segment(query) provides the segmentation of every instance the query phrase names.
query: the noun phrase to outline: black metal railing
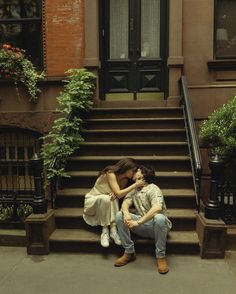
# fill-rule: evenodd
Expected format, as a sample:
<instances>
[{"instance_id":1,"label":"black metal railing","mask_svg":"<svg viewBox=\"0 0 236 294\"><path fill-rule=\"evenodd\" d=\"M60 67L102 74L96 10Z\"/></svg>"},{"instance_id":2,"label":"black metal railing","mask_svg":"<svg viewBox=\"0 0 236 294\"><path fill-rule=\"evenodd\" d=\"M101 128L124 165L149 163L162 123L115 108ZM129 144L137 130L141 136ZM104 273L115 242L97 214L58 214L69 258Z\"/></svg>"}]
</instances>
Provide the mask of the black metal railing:
<instances>
[{"instance_id":1,"label":"black metal railing","mask_svg":"<svg viewBox=\"0 0 236 294\"><path fill-rule=\"evenodd\" d=\"M236 181L235 183L236 175L236 164L233 160L229 161L225 161L216 155L210 159L209 164L211 171L210 189L210 193L207 201L205 207L205 217L209 219L217 219L222 218L226 224L236 224Z\"/></svg>"},{"instance_id":2,"label":"black metal railing","mask_svg":"<svg viewBox=\"0 0 236 294\"><path fill-rule=\"evenodd\" d=\"M40 142L39 140L40 134L27 130L12 128L1 128L0 131L0 215L0 221L9 223L21 221L24 214L34 208L35 197L37 194L38 187L35 181L35 168L32 168L32 160L33 154L39 153L40 147Z\"/></svg>"},{"instance_id":3,"label":"black metal railing","mask_svg":"<svg viewBox=\"0 0 236 294\"><path fill-rule=\"evenodd\" d=\"M194 187L196 195L196 203L198 211L199 213L200 209L200 191L201 183L202 167L202 163L200 150L198 137L193 116L191 103L189 98L187 84L185 76L181 76L180 81L180 85L181 97L180 101L183 108L184 117L186 130L187 132L187 138L188 142L191 161L192 170L194 178Z\"/></svg>"}]
</instances>

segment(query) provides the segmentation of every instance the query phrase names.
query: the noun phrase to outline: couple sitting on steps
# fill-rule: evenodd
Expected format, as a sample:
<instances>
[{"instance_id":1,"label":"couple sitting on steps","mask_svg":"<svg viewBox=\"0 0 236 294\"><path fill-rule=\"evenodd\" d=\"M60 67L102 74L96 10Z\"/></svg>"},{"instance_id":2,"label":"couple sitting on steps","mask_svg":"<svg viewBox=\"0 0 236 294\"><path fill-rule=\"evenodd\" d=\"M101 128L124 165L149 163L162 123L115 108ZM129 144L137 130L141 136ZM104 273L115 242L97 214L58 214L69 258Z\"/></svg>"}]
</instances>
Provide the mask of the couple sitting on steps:
<instances>
[{"instance_id":1,"label":"couple sitting on steps","mask_svg":"<svg viewBox=\"0 0 236 294\"><path fill-rule=\"evenodd\" d=\"M131 238L130 231L142 237L150 238L154 239L158 272L164 274L168 272L168 265L166 257L166 245L167 235L171 227L171 223L165 214L166 210L165 202L161 191L155 183L155 172L153 168L149 166L138 165L134 159L130 158L123 158L115 164L107 167L101 171L97 180L93 188L85 195L85 204L83 217L86 223L92 226L102 225L101 244L104 247L108 247L111 238L117 245L122 245L125 251L123 255L115 261L115 267L123 266L136 259L134 244ZM136 214L130 213L129 209L133 204L136 210ZM124 197L120 212L118 198L119 199Z\"/></svg>"}]
</instances>

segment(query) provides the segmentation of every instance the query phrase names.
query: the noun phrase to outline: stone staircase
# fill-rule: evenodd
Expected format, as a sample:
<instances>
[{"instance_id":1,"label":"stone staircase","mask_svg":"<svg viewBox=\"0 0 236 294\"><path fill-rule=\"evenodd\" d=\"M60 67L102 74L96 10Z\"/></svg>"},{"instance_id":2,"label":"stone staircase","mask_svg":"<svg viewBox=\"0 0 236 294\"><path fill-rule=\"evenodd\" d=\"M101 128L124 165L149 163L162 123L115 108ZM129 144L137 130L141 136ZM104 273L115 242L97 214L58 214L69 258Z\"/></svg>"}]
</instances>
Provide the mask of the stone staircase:
<instances>
[{"instance_id":1,"label":"stone staircase","mask_svg":"<svg viewBox=\"0 0 236 294\"><path fill-rule=\"evenodd\" d=\"M99 171L107 165L115 162L125 156L134 158L140 163L155 166L158 186L163 190L168 210L168 215L173 223L173 228L169 235L167 245L168 253L199 253L199 243L195 228L196 223L195 196L188 146L182 108L178 107L128 107L126 108L94 108L86 120L86 129L84 133L85 141L81 147L68 161L67 169L71 177L63 179L57 196L55 213L56 229L50 237L50 251L57 251L96 252L103 249L100 245L100 228L92 228L85 223L82 218L84 195L93 187ZM153 241L137 238L135 250L144 252L153 251ZM112 244L107 252L123 250L119 247Z\"/></svg>"}]
</instances>

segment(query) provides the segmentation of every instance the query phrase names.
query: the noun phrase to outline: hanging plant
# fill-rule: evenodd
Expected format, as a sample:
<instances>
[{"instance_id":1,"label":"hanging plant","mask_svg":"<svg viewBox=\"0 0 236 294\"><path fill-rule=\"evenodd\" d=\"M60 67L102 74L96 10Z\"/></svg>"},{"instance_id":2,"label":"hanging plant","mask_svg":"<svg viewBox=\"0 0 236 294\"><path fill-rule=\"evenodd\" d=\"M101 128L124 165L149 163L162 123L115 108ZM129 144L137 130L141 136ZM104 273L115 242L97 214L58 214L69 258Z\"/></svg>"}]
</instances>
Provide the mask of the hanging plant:
<instances>
[{"instance_id":1,"label":"hanging plant","mask_svg":"<svg viewBox=\"0 0 236 294\"><path fill-rule=\"evenodd\" d=\"M44 159L44 163L46 170L47 179L51 179L58 176L62 176L67 177L68 175L65 170L65 163L68 158L75 150L79 148L80 144L84 141L81 135L83 128L83 121L81 115L91 109L92 105L92 98L94 93L95 85L94 81L95 77L92 73L84 69L71 69L66 72L68 76L67 80L63 81L66 83L63 93L62 91L57 99L60 106L59 111L63 116L55 120L51 131L43 137L44 142L41 154ZM55 160L59 163L51 168L51 161Z\"/></svg>"},{"instance_id":2,"label":"hanging plant","mask_svg":"<svg viewBox=\"0 0 236 294\"><path fill-rule=\"evenodd\" d=\"M40 90L37 86L38 81L44 78L44 73L38 73L36 69L30 60L26 56L24 50L19 48L15 48L8 44L4 44L0 50L0 78L13 80L15 85L18 97L19 97L18 82L22 83L26 88L28 92L30 97L30 101L37 101Z\"/></svg>"}]
</instances>

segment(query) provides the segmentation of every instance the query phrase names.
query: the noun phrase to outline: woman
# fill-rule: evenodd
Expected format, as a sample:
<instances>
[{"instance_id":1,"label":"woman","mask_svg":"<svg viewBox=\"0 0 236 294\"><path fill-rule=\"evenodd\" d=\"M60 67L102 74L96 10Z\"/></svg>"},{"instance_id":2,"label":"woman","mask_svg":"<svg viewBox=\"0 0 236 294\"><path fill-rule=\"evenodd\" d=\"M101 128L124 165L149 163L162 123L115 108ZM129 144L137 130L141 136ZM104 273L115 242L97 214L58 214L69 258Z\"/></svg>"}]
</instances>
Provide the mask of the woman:
<instances>
[{"instance_id":1,"label":"woman","mask_svg":"<svg viewBox=\"0 0 236 294\"><path fill-rule=\"evenodd\" d=\"M92 226L102 225L101 244L104 248L109 246L110 237L118 245L122 245L116 228L115 219L116 214L119 210L119 199L123 197L129 192L144 185L144 181L140 180L133 183L131 181L137 169L137 164L135 160L131 158L123 158L114 165L108 166L101 171L98 178L95 183L94 187L85 196L84 212L83 217L86 223ZM109 231L109 225L110 227L110 234Z\"/></svg>"}]
</instances>

